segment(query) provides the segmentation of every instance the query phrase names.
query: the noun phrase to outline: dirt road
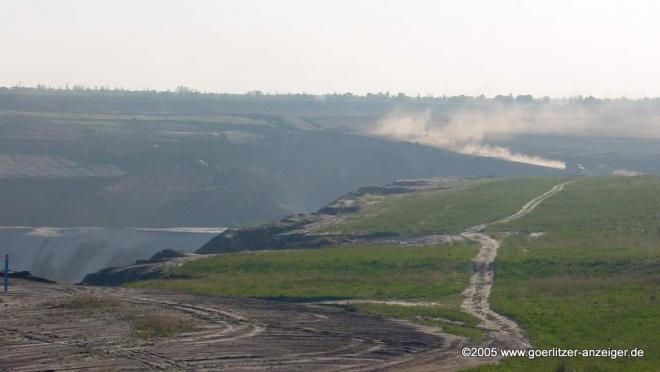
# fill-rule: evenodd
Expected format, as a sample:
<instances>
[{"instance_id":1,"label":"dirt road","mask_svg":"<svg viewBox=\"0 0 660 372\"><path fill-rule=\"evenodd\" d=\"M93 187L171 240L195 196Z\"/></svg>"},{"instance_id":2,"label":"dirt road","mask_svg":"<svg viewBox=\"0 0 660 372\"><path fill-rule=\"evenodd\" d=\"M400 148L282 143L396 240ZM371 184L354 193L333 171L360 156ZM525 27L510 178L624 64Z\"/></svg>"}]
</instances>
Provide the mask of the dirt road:
<instances>
[{"instance_id":1,"label":"dirt road","mask_svg":"<svg viewBox=\"0 0 660 372\"><path fill-rule=\"evenodd\" d=\"M481 320L479 327L487 332L488 340L480 346L488 346L511 349L516 348L529 348L531 344L517 323L497 313L490 308L489 299L494 277L493 266L500 243L483 232L490 225L509 222L525 216L531 212L545 200L563 189L569 182L565 182L538 196L527 203L516 213L496 221L471 227L459 236L450 237L449 241L460 239L468 239L480 243L480 251L473 261L474 269L469 285L463 292L465 299L461 306L463 310L475 316ZM465 338L455 337L448 346L421 353L413 359L391 362L388 369L398 370L433 371L450 371L471 368L482 364L493 363L493 358L466 358L461 355L461 349L470 344ZM404 306L426 306L443 305L439 303L424 301L401 301L363 300L322 301L326 304L346 305L360 303L374 303Z\"/></svg>"},{"instance_id":2,"label":"dirt road","mask_svg":"<svg viewBox=\"0 0 660 372\"><path fill-rule=\"evenodd\" d=\"M493 267L500 243L483 232L489 225L509 222L523 217L531 212L545 200L555 194L562 191L567 182L556 185L547 192L538 196L527 203L516 213L491 223L478 225L468 229L461 235L465 238L476 241L480 244L480 250L477 256L473 261L474 272L471 276L469 286L464 290L465 299L461 306L463 310L481 319L480 327L488 332L490 346L513 348L524 348L532 346L521 328L513 321L497 313L490 308L489 302L494 276L494 271Z\"/></svg>"}]
</instances>

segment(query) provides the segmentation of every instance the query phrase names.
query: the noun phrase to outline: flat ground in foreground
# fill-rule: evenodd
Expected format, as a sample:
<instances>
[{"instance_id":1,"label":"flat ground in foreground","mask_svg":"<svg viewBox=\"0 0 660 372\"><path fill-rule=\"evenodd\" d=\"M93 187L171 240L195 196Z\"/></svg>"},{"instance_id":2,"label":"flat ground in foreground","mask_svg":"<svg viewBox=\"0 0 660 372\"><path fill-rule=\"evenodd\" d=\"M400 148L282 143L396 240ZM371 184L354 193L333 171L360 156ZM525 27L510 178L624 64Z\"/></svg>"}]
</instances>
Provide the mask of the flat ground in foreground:
<instances>
[{"instance_id":1,"label":"flat ground in foreground","mask_svg":"<svg viewBox=\"0 0 660 372\"><path fill-rule=\"evenodd\" d=\"M73 287L14 280L9 293L2 296L0 307L0 341L4 350L0 355L0 369L17 371L89 369L102 370L178 370L211 369L242 370L248 369L291 370L355 370L415 367L421 361L429 362L432 369L442 369L443 364L437 361L460 341L454 338L424 332L409 324L348 312L338 308L280 303L249 299L236 299L112 288Z\"/></svg>"}]
</instances>

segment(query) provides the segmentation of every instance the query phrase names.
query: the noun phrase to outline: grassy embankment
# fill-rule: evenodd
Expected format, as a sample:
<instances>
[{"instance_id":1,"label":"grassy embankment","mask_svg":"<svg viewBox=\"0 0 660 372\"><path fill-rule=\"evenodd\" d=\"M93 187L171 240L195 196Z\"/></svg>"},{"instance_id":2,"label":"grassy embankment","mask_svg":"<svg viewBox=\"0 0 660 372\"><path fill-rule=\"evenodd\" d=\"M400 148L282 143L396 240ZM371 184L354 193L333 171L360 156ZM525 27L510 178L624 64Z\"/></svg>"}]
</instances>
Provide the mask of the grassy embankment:
<instances>
[{"instance_id":1,"label":"grassy embankment","mask_svg":"<svg viewBox=\"0 0 660 372\"><path fill-rule=\"evenodd\" d=\"M513 178L511 179L477 179L452 189L414 194L400 198L390 198L368 207L364 211L340 224L327 228L326 232L364 234L383 232L396 233L401 235L438 233L457 234L472 226L491 221L513 214L528 201L548 190L553 186L561 182L561 178Z\"/></svg>"},{"instance_id":2,"label":"grassy embankment","mask_svg":"<svg viewBox=\"0 0 660 372\"><path fill-rule=\"evenodd\" d=\"M504 240L497 259L496 274L491 300L494 309L517 320L528 333L536 348L559 347L581 349L589 348L644 349L647 355L636 359L581 358L509 359L499 366L482 368L486 370L604 370L619 371L658 370L660 360L660 178L650 177L614 178L616 177L581 179L567 186L564 191L547 200L528 216L512 223L491 227L493 231L515 231L519 233ZM544 232L543 236L534 239L528 235L533 232Z\"/></svg>"},{"instance_id":3,"label":"grassy embankment","mask_svg":"<svg viewBox=\"0 0 660 372\"><path fill-rule=\"evenodd\" d=\"M478 339L482 335L473 328L477 323L476 319L459 311L462 290L467 286L471 269L470 259L475 255L478 249L476 244L465 242L452 244L418 247L355 245L319 249L234 253L196 261L185 265L177 270L177 274L190 276L190 279L160 280L135 283L131 286L165 288L195 293L253 297L292 301L332 299L417 300L440 302L442 306L422 306L406 307L383 305L360 304L351 306L351 310L407 319L422 323L440 325L444 323L455 332ZM465 322L464 326L452 324L452 321Z\"/></svg>"},{"instance_id":4,"label":"grassy embankment","mask_svg":"<svg viewBox=\"0 0 660 372\"><path fill-rule=\"evenodd\" d=\"M483 336L475 327L477 319L460 311L459 306L463 299L461 293L468 284L471 268L471 261L478 251L478 246L470 241L436 246L414 247L356 245L307 250L252 252L227 254L190 263L178 269L177 274L189 276L189 279L159 280L132 284L141 287L162 287L196 293L294 300L333 299L413 300L432 301L443 305L437 306L404 306L373 304L352 305L350 309L376 315L401 318L425 324L440 325L444 330L477 339ZM410 195L370 207L365 213L336 228L353 232L392 232L401 234L418 233L454 233L470 226L504 217L517 211L525 202L546 191L559 182L557 179L539 178L538 179L472 180L456 189Z\"/></svg>"}]
</instances>

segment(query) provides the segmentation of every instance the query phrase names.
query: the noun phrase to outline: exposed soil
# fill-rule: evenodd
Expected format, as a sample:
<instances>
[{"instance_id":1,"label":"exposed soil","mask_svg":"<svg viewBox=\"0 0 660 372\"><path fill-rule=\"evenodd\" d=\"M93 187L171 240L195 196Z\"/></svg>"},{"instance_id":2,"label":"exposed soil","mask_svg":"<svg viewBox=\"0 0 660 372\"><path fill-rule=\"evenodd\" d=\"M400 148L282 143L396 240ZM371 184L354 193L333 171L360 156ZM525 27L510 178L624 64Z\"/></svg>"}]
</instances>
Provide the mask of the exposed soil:
<instances>
[{"instance_id":1,"label":"exposed soil","mask_svg":"<svg viewBox=\"0 0 660 372\"><path fill-rule=\"evenodd\" d=\"M471 228L461 235L465 238L476 241L480 244L480 250L477 256L473 261L474 272L471 276L469 286L464 290L465 299L461 306L463 310L481 319L480 327L488 332L489 338L488 344L491 346L511 348L529 348L531 344L517 323L497 313L490 308L489 302L494 276L494 270L493 266L500 243L496 240L482 232L490 225L509 222L527 215L545 200L563 189L567 182L555 186L550 190L526 203L519 211L512 215L491 223L479 225Z\"/></svg>"},{"instance_id":2,"label":"exposed soil","mask_svg":"<svg viewBox=\"0 0 660 372\"><path fill-rule=\"evenodd\" d=\"M18 371L87 369L98 370L199 370L210 369L243 370L263 369L289 371L294 370L374 370L405 365L434 350L448 353L461 343L461 339L450 335L434 334L405 323L351 313L332 307L277 303L248 299L234 299L126 289L67 286L15 279L12 283L10 292L1 296L0 311L0 341L4 349L0 356L0 369ZM170 337L143 339L135 336L133 330L135 319L154 313L180 317L195 324L193 329ZM103 299L98 308L81 305L68 301L82 295Z\"/></svg>"}]
</instances>

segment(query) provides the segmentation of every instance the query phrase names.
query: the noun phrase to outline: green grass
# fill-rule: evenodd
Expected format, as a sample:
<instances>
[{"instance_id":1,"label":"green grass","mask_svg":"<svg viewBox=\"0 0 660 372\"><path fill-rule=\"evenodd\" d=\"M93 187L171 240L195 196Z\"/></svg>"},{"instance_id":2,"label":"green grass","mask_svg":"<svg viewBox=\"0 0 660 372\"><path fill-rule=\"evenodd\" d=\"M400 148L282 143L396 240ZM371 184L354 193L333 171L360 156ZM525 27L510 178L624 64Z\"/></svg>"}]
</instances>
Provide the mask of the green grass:
<instances>
[{"instance_id":1,"label":"green grass","mask_svg":"<svg viewBox=\"0 0 660 372\"><path fill-rule=\"evenodd\" d=\"M617 371L658 370L660 361L660 179L653 177L608 177L581 179L567 186L565 190L547 200L528 216L508 224L491 227L495 231L517 231L517 235L507 237L502 244L496 263L496 275L491 300L494 310L518 320L537 348L643 348L646 352L646 357L633 359L581 358L511 359L498 366L481 368L485 370L596 370ZM531 239L529 232L546 232L543 237Z\"/></svg>"},{"instance_id":2,"label":"green grass","mask_svg":"<svg viewBox=\"0 0 660 372\"><path fill-rule=\"evenodd\" d=\"M444 306L420 306L408 307L388 305L362 304L351 306L352 310L381 316L405 319L430 326L438 327L447 332L465 336L475 340L483 339L483 333L475 328L476 319L458 309L462 299L461 293L468 284L472 268L471 261L478 251L478 245L469 241L449 244L420 247L353 245L327 248L279 251L244 252L221 255L188 263L177 269L176 273L188 278L149 281L133 283L131 287L165 288L201 294L253 297L295 301L330 299L424 300L442 303ZM465 323L457 325L436 318L443 318Z\"/></svg>"},{"instance_id":3,"label":"green grass","mask_svg":"<svg viewBox=\"0 0 660 372\"><path fill-rule=\"evenodd\" d=\"M514 213L530 200L548 190L562 180L558 178L512 178L510 179L478 179L456 188L410 195L399 198L383 200L355 216L349 218L343 223L327 228L325 232L361 234L381 233L414 234L437 233L456 234L472 226L487 222L491 222Z\"/></svg>"},{"instance_id":4,"label":"green grass","mask_svg":"<svg viewBox=\"0 0 660 372\"><path fill-rule=\"evenodd\" d=\"M319 249L309 249L286 251L268 251L227 254L199 260L184 265L175 272L189 279L159 280L135 283L130 286L145 287L162 287L196 293L269 298L309 299L322 298L399 299L435 299L458 295L467 285L471 268L470 260L478 250L478 246L472 243L463 242L453 244L419 247L354 245Z\"/></svg>"}]
</instances>

